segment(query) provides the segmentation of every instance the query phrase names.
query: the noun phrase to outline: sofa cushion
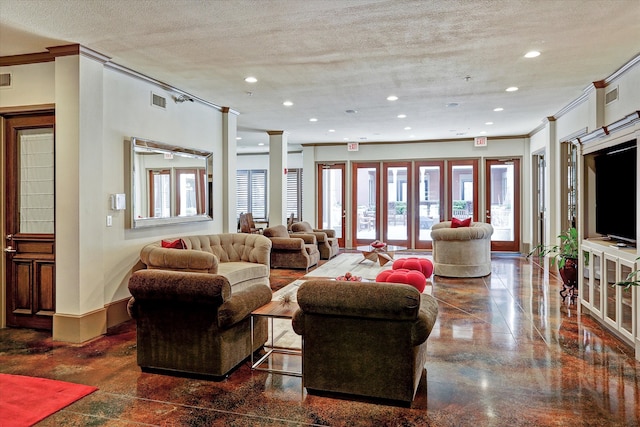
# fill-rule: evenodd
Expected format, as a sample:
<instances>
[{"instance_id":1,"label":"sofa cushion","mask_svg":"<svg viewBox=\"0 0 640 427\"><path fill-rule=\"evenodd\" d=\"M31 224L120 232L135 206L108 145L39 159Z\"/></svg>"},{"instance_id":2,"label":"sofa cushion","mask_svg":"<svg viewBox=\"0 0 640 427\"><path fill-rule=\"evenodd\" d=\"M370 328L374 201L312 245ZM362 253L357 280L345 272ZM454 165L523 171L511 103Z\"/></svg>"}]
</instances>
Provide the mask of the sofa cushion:
<instances>
[{"instance_id":1,"label":"sofa cushion","mask_svg":"<svg viewBox=\"0 0 640 427\"><path fill-rule=\"evenodd\" d=\"M270 272L269 267L263 264L240 261L235 262L228 262L220 263L218 267L218 274L219 274L227 278L232 286L238 283L254 279L258 277L268 277Z\"/></svg>"}]
</instances>

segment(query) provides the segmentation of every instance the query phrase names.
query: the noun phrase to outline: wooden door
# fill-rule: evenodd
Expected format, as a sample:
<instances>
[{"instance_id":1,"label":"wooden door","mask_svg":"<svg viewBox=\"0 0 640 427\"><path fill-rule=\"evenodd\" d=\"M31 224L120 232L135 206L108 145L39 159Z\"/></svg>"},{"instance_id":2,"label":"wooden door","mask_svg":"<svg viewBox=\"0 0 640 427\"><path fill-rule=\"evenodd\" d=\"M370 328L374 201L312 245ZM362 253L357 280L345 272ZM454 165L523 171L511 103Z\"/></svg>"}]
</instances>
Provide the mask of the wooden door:
<instances>
[{"instance_id":1,"label":"wooden door","mask_svg":"<svg viewBox=\"0 0 640 427\"><path fill-rule=\"evenodd\" d=\"M54 134L54 114L50 112L28 115L4 116L6 198L5 203L5 237L4 252L6 259L6 326L51 330L55 304L55 255Z\"/></svg>"},{"instance_id":2,"label":"wooden door","mask_svg":"<svg viewBox=\"0 0 640 427\"><path fill-rule=\"evenodd\" d=\"M518 252L520 245L520 159L487 159L485 168L486 176L486 198L485 202L486 210L486 222L490 223L494 229L491 241L491 251L503 251Z\"/></svg>"}]
</instances>

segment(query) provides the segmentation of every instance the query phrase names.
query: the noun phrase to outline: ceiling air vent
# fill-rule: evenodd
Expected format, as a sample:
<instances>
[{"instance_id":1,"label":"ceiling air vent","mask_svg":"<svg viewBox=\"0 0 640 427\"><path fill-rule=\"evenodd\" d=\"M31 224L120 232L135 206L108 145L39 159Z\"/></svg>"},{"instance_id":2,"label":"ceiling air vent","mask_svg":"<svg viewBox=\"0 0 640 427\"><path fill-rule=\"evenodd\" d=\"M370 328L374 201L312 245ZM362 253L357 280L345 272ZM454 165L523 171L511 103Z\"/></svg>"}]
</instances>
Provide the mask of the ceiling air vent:
<instances>
[{"instance_id":1,"label":"ceiling air vent","mask_svg":"<svg viewBox=\"0 0 640 427\"><path fill-rule=\"evenodd\" d=\"M11 87L12 81L12 77L11 73L1 73L0 76L0 87Z\"/></svg>"},{"instance_id":2,"label":"ceiling air vent","mask_svg":"<svg viewBox=\"0 0 640 427\"><path fill-rule=\"evenodd\" d=\"M607 105L617 100L618 98L618 87L615 87L615 88L605 94L605 105Z\"/></svg>"},{"instance_id":3,"label":"ceiling air vent","mask_svg":"<svg viewBox=\"0 0 640 427\"><path fill-rule=\"evenodd\" d=\"M161 96L154 93L152 93L152 100L151 98L152 105L163 109L166 109L166 98Z\"/></svg>"}]
</instances>

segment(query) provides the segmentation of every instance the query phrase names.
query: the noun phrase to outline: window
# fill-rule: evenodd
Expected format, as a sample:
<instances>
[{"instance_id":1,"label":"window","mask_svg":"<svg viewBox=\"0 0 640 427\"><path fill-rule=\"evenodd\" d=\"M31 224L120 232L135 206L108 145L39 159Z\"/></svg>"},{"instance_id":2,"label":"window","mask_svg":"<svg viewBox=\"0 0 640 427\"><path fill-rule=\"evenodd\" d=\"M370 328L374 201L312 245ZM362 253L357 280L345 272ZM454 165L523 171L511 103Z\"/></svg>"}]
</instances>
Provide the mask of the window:
<instances>
[{"instance_id":1,"label":"window","mask_svg":"<svg viewBox=\"0 0 640 427\"><path fill-rule=\"evenodd\" d=\"M237 214L251 212L255 220L267 220L266 212L267 200L267 170L263 169L257 170L237 170Z\"/></svg>"},{"instance_id":2,"label":"window","mask_svg":"<svg viewBox=\"0 0 640 427\"><path fill-rule=\"evenodd\" d=\"M303 185L302 181L303 177L301 168L299 169L289 169L287 172L287 184L286 217L289 218L292 214L295 219L299 221L302 220L302 191Z\"/></svg>"}]
</instances>

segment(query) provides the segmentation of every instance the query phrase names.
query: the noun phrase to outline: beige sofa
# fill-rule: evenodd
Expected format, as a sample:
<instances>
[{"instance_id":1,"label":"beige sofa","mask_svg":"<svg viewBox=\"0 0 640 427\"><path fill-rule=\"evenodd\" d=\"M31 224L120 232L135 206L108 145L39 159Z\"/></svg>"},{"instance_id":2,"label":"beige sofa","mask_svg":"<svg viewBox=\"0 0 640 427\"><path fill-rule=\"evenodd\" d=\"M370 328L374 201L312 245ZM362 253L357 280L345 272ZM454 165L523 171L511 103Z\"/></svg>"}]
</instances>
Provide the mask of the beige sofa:
<instances>
[{"instance_id":1,"label":"beige sofa","mask_svg":"<svg viewBox=\"0 0 640 427\"><path fill-rule=\"evenodd\" d=\"M451 228L451 221L443 221L432 226L431 236L433 243L433 253L434 275L449 277L482 277L491 273L491 237L494 228L490 224L482 222L472 222L469 227Z\"/></svg>"},{"instance_id":2,"label":"beige sofa","mask_svg":"<svg viewBox=\"0 0 640 427\"><path fill-rule=\"evenodd\" d=\"M224 276L229 282L234 292L243 290L255 284L261 284L269 287L271 241L266 237L257 234L235 233L224 233L220 234L188 236L163 240L167 243L181 238L187 249L163 248L161 241L147 245L141 250L140 259L145 264L147 269L155 269L216 274Z\"/></svg>"}]
</instances>

